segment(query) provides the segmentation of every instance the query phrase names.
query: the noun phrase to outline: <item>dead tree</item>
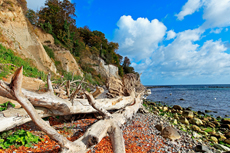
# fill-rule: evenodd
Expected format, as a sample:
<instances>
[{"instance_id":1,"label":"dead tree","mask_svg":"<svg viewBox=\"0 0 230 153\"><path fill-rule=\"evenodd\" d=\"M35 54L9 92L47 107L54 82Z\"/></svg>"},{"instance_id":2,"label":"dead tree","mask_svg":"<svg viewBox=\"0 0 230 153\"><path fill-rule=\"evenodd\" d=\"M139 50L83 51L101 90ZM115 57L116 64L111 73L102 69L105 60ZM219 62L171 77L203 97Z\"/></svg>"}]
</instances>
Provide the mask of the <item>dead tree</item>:
<instances>
[{"instance_id":1,"label":"dead tree","mask_svg":"<svg viewBox=\"0 0 230 153\"><path fill-rule=\"evenodd\" d=\"M107 100L103 102L98 102L100 101L94 99L93 95L87 92L84 93L88 99L74 100L72 105L71 101L62 99L54 95L52 85L50 79L50 74L47 78L48 90L46 93L40 94L34 93L21 88L22 83L23 71L23 67L20 67L15 73L10 84L8 84L0 80L0 95L17 101L19 102L29 116L24 123L31 119L38 127L50 137L54 140L58 142L61 147L62 152L71 153L79 152L80 153L86 152L93 146L99 143L108 133L112 141L113 149L114 153L125 153L125 148L124 141L120 127L129 119L135 114L142 104L142 100L143 92L139 93L136 97L134 92L128 97L119 97L122 99ZM61 135L54 129L44 121L43 121L41 117L48 116L51 114L60 115L66 115L80 113L93 112L97 112L97 111L103 115L104 119L99 121L95 123L89 128L87 130L83 136L73 142L69 141L65 137ZM110 109L118 109L118 111L112 114L106 111ZM41 115L41 111L49 111ZM6 123L8 125L8 129L13 126ZM2 125L4 125L3 120L1 120ZM114 105L113 101L115 100L116 102ZM80 104L84 103L84 105Z\"/></svg>"}]
</instances>

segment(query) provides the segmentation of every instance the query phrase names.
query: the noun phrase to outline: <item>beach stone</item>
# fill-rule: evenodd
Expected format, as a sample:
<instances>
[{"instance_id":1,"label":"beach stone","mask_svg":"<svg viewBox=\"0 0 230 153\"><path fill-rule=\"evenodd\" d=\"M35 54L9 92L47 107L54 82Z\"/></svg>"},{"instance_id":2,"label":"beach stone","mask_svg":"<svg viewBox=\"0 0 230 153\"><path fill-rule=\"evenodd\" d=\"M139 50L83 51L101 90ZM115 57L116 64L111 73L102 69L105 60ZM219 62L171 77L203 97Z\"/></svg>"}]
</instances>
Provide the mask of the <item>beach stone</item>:
<instances>
[{"instance_id":1,"label":"beach stone","mask_svg":"<svg viewBox=\"0 0 230 153\"><path fill-rule=\"evenodd\" d=\"M198 127L199 126L193 125L191 126L192 130L199 132L202 130Z\"/></svg>"},{"instance_id":2,"label":"beach stone","mask_svg":"<svg viewBox=\"0 0 230 153\"><path fill-rule=\"evenodd\" d=\"M179 118L178 114L176 112L173 116L174 118L178 120Z\"/></svg>"},{"instance_id":3,"label":"beach stone","mask_svg":"<svg viewBox=\"0 0 230 153\"><path fill-rule=\"evenodd\" d=\"M186 110L185 110L182 115L187 118L193 118L194 116L192 111Z\"/></svg>"},{"instance_id":4,"label":"beach stone","mask_svg":"<svg viewBox=\"0 0 230 153\"><path fill-rule=\"evenodd\" d=\"M174 124L178 124L177 119L173 119L172 122Z\"/></svg>"},{"instance_id":5,"label":"beach stone","mask_svg":"<svg viewBox=\"0 0 230 153\"><path fill-rule=\"evenodd\" d=\"M203 117L203 120L207 121L211 121L213 119L210 117Z\"/></svg>"},{"instance_id":6,"label":"beach stone","mask_svg":"<svg viewBox=\"0 0 230 153\"><path fill-rule=\"evenodd\" d=\"M184 124L189 125L189 121L184 117L180 117L179 120L180 122Z\"/></svg>"},{"instance_id":7,"label":"beach stone","mask_svg":"<svg viewBox=\"0 0 230 153\"><path fill-rule=\"evenodd\" d=\"M183 110L183 108L179 105L175 105L172 107L176 110Z\"/></svg>"},{"instance_id":8,"label":"beach stone","mask_svg":"<svg viewBox=\"0 0 230 153\"><path fill-rule=\"evenodd\" d=\"M223 151L230 151L230 148L227 147L223 145L219 144L214 144L213 146L218 149L222 150Z\"/></svg>"},{"instance_id":9,"label":"beach stone","mask_svg":"<svg viewBox=\"0 0 230 153\"><path fill-rule=\"evenodd\" d=\"M207 122L207 126L214 128L217 126L211 122Z\"/></svg>"},{"instance_id":10,"label":"beach stone","mask_svg":"<svg viewBox=\"0 0 230 153\"><path fill-rule=\"evenodd\" d=\"M212 151L210 151L208 147L204 145L197 145L195 148L196 153L197 152L201 152L212 153Z\"/></svg>"},{"instance_id":11,"label":"beach stone","mask_svg":"<svg viewBox=\"0 0 230 153\"><path fill-rule=\"evenodd\" d=\"M196 118L194 118L190 120L192 124L201 125L203 125L203 123L200 119Z\"/></svg>"},{"instance_id":12,"label":"beach stone","mask_svg":"<svg viewBox=\"0 0 230 153\"><path fill-rule=\"evenodd\" d=\"M193 130L192 134L194 138L202 138L202 135L199 134L194 131Z\"/></svg>"},{"instance_id":13,"label":"beach stone","mask_svg":"<svg viewBox=\"0 0 230 153\"><path fill-rule=\"evenodd\" d=\"M217 140L222 141L223 141L227 139L224 135L220 135L220 138Z\"/></svg>"},{"instance_id":14,"label":"beach stone","mask_svg":"<svg viewBox=\"0 0 230 153\"><path fill-rule=\"evenodd\" d=\"M205 113L200 111L198 111L198 114L201 115L205 115Z\"/></svg>"},{"instance_id":15,"label":"beach stone","mask_svg":"<svg viewBox=\"0 0 230 153\"><path fill-rule=\"evenodd\" d=\"M180 124L180 127L185 130L186 130L186 128L184 124Z\"/></svg>"},{"instance_id":16,"label":"beach stone","mask_svg":"<svg viewBox=\"0 0 230 153\"><path fill-rule=\"evenodd\" d=\"M160 110L163 110L163 107L162 106L158 106L159 111Z\"/></svg>"},{"instance_id":17,"label":"beach stone","mask_svg":"<svg viewBox=\"0 0 230 153\"><path fill-rule=\"evenodd\" d=\"M216 125L218 128L220 125L221 124L217 121L213 121L212 123Z\"/></svg>"},{"instance_id":18,"label":"beach stone","mask_svg":"<svg viewBox=\"0 0 230 153\"><path fill-rule=\"evenodd\" d=\"M230 144L230 139L225 139L225 141L224 142L228 144Z\"/></svg>"},{"instance_id":19,"label":"beach stone","mask_svg":"<svg viewBox=\"0 0 230 153\"><path fill-rule=\"evenodd\" d=\"M183 114L183 111L181 110L177 110L177 113L181 115Z\"/></svg>"},{"instance_id":20,"label":"beach stone","mask_svg":"<svg viewBox=\"0 0 230 153\"><path fill-rule=\"evenodd\" d=\"M230 129L230 124L221 124L221 127L224 128Z\"/></svg>"},{"instance_id":21,"label":"beach stone","mask_svg":"<svg viewBox=\"0 0 230 153\"><path fill-rule=\"evenodd\" d=\"M224 118L220 121L224 124L230 124L230 118Z\"/></svg>"},{"instance_id":22,"label":"beach stone","mask_svg":"<svg viewBox=\"0 0 230 153\"><path fill-rule=\"evenodd\" d=\"M210 110L205 110L205 113L209 113L213 111Z\"/></svg>"},{"instance_id":23,"label":"beach stone","mask_svg":"<svg viewBox=\"0 0 230 153\"><path fill-rule=\"evenodd\" d=\"M170 140L175 140L180 138L181 137L179 133L178 133L176 129L171 126L168 126L164 128L161 133L162 137L172 139Z\"/></svg>"},{"instance_id":24,"label":"beach stone","mask_svg":"<svg viewBox=\"0 0 230 153\"><path fill-rule=\"evenodd\" d=\"M163 129L163 125L162 124L159 124L155 125L155 127L158 131L162 131Z\"/></svg>"},{"instance_id":25,"label":"beach stone","mask_svg":"<svg viewBox=\"0 0 230 153\"><path fill-rule=\"evenodd\" d=\"M163 106L162 109L164 112L168 111L168 107L167 106Z\"/></svg>"},{"instance_id":26,"label":"beach stone","mask_svg":"<svg viewBox=\"0 0 230 153\"><path fill-rule=\"evenodd\" d=\"M178 111L176 109L172 108L171 111L172 113L176 113Z\"/></svg>"},{"instance_id":27,"label":"beach stone","mask_svg":"<svg viewBox=\"0 0 230 153\"><path fill-rule=\"evenodd\" d=\"M159 113L158 111L153 111L152 113L156 115L160 114Z\"/></svg>"},{"instance_id":28,"label":"beach stone","mask_svg":"<svg viewBox=\"0 0 230 153\"><path fill-rule=\"evenodd\" d=\"M155 106L152 107L153 111L155 111L159 112L158 108Z\"/></svg>"},{"instance_id":29,"label":"beach stone","mask_svg":"<svg viewBox=\"0 0 230 153\"><path fill-rule=\"evenodd\" d=\"M225 136L228 138L230 138L230 131L226 133L225 132Z\"/></svg>"},{"instance_id":30,"label":"beach stone","mask_svg":"<svg viewBox=\"0 0 230 153\"><path fill-rule=\"evenodd\" d=\"M209 134L205 131L200 131L201 134L207 136Z\"/></svg>"},{"instance_id":31,"label":"beach stone","mask_svg":"<svg viewBox=\"0 0 230 153\"><path fill-rule=\"evenodd\" d=\"M218 143L218 139L216 137L212 136L210 138L214 143Z\"/></svg>"}]
</instances>

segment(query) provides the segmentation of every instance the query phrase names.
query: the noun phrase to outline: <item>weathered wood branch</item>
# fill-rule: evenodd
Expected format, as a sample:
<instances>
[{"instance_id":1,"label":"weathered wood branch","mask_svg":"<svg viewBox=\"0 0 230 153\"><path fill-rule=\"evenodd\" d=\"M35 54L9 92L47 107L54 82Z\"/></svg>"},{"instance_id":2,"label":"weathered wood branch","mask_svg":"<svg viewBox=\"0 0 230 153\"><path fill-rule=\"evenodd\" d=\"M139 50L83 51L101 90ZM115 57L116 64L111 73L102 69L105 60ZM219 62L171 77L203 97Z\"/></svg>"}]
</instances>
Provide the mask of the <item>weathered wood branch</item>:
<instances>
[{"instance_id":1,"label":"weathered wood branch","mask_svg":"<svg viewBox=\"0 0 230 153\"><path fill-rule=\"evenodd\" d=\"M68 147L68 141L65 137L61 135L54 129L43 120L41 118L36 111L33 106L28 100L21 92L22 79L23 75L22 73L23 69L23 67L20 67L16 72L10 84L11 93L17 100L26 111L36 125L41 128L42 132L43 131L53 139L57 141L62 147Z\"/></svg>"},{"instance_id":2,"label":"weathered wood branch","mask_svg":"<svg viewBox=\"0 0 230 153\"><path fill-rule=\"evenodd\" d=\"M95 113L98 111L92 107L89 103L87 99L75 99L73 102L73 106L67 99L63 99L56 96L51 92L48 92L40 94L30 91L26 90L22 88L21 91L24 96L29 100L31 104L35 106L35 108L41 117L53 116L58 115L83 114L90 113ZM3 111L0 115L0 117L2 113L2 116L0 119L2 124L0 127L0 132L7 130L14 127L25 123L31 121L31 119L29 118L27 113L25 112L23 108L17 109L13 109L12 107L12 109L9 113L9 110ZM132 103L133 99L134 99L134 95L126 97L122 96L116 98L110 99L99 99L95 100L98 105L103 106L103 109L108 110L116 110L120 109L124 107L128 104ZM0 80L0 95L14 100L17 100L11 93L10 85ZM49 84L50 79L50 76L48 76L47 83ZM48 85L51 87L53 85Z\"/></svg>"},{"instance_id":3,"label":"weathered wood branch","mask_svg":"<svg viewBox=\"0 0 230 153\"><path fill-rule=\"evenodd\" d=\"M105 109L104 110L103 106L101 106L97 103L96 102L91 94L90 94L86 91L85 90L85 94L87 98L90 105L100 113L107 119L112 118L111 114Z\"/></svg>"},{"instance_id":4,"label":"weathered wood branch","mask_svg":"<svg viewBox=\"0 0 230 153\"><path fill-rule=\"evenodd\" d=\"M66 92L67 92L66 94L69 98L70 96L70 81L68 79L66 86Z\"/></svg>"},{"instance_id":5,"label":"weathered wood branch","mask_svg":"<svg viewBox=\"0 0 230 153\"><path fill-rule=\"evenodd\" d=\"M131 118L137 111L141 104L142 93L135 98L135 102L131 105L132 102L136 94L131 94L131 96L110 100L101 100L102 104L101 105L99 101L95 100L91 94L87 92L84 92L88 100L75 102L73 107L70 102L71 101L64 100L55 96L54 94L49 91L53 90L48 86L49 92L42 94L38 94L21 89L22 79L23 76L22 73L23 68L21 66L15 73L10 84L7 84L0 80L0 95L2 96L11 98L17 100L22 106L33 121L43 131L53 139L59 143L62 148L62 152L68 153L83 152L88 152L89 148L96 144L100 142L102 138L109 134L111 138L114 152L117 153L124 153L125 151L124 141L120 127L125 123L127 119ZM61 135L49 125L44 121L40 117L38 112L35 109L33 105L37 105L42 106L48 108L49 111L53 109L54 113L60 112L64 115L73 113L77 110L79 105L84 106L83 108L88 108L84 111L89 111L89 109L96 111L97 110L102 113L106 116L106 120L101 120L91 126L85 133L82 137L75 141L71 142ZM123 109L113 114L111 114L106 110L106 106L110 106L109 109L115 106ZM85 105L80 102L90 103L90 105ZM132 100L127 103L126 101L127 99ZM119 102L123 101L123 103ZM48 107L45 105L49 105Z\"/></svg>"},{"instance_id":6,"label":"weathered wood branch","mask_svg":"<svg viewBox=\"0 0 230 153\"><path fill-rule=\"evenodd\" d=\"M105 91L104 90L104 89L100 87L96 87L96 91L92 93L93 97L96 98Z\"/></svg>"},{"instance_id":7,"label":"weathered wood branch","mask_svg":"<svg viewBox=\"0 0 230 153\"><path fill-rule=\"evenodd\" d=\"M71 94L70 99L70 100L72 103L73 106L73 101L80 90L81 89L81 85L84 80L84 79L83 77L80 83L77 87L75 91Z\"/></svg>"},{"instance_id":8,"label":"weathered wood branch","mask_svg":"<svg viewBox=\"0 0 230 153\"><path fill-rule=\"evenodd\" d=\"M48 91L49 92L53 94L54 91L53 90L51 79L51 75L50 72L47 76L47 79Z\"/></svg>"}]
</instances>

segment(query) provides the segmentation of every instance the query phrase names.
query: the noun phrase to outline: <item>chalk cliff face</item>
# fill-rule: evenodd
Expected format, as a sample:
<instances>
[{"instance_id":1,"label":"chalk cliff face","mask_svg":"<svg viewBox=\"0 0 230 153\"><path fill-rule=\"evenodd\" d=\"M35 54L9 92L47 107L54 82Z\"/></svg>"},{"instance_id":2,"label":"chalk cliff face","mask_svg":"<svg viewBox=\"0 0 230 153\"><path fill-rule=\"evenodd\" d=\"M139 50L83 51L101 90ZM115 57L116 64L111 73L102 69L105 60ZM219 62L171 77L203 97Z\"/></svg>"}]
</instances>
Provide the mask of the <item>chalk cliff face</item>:
<instances>
[{"instance_id":1,"label":"chalk cliff face","mask_svg":"<svg viewBox=\"0 0 230 153\"><path fill-rule=\"evenodd\" d=\"M74 57L70 52L70 51L55 45L54 43L54 39L52 35L50 34L45 33L40 29L37 28L36 33L38 37L42 44L43 44L49 47L54 51L55 59L56 61L60 61L62 69L66 71L67 72L72 72L76 75L81 75L79 76L83 77L83 73L80 68Z\"/></svg>"},{"instance_id":2,"label":"chalk cliff face","mask_svg":"<svg viewBox=\"0 0 230 153\"><path fill-rule=\"evenodd\" d=\"M72 54L67 49L54 45L54 39L51 35L44 32L40 28L35 28L29 24L25 16L24 15L21 7L16 0L0 0L0 44L6 47L11 49L15 52L21 57L30 59L37 68L42 71L47 72L51 71L55 73L57 71L54 63L47 54L42 45L46 45L53 49L55 56L55 60L60 61L61 63L62 69L68 72L72 72L78 75L83 76L83 72L81 70ZM86 63L90 63L95 70L102 76L106 78L110 77L114 77L120 79L118 72L118 67L111 65L106 65L103 59L97 57L93 59L88 58Z\"/></svg>"},{"instance_id":3,"label":"chalk cliff face","mask_svg":"<svg viewBox=\"0 0 230 153\"><path fill-rule=\"evenodd\" d=\"M55 73L56 73L56 68L53 62L49 57L43 47L40 41L34 32L36 32L33 28L33 27L28 25L25 17L20 6L17 2L16 0L0 0L0 36L1 34L0 43L3 45L15 51L20 56L26 58L32 59L32 61L36 67L40 70L47 72L51 70Z\"/></svg>"},{"instance_id":4,"label":"chalk cliff face","mask_svg":"<svg viewBox=\"0 0 230 153\"><path fill-rule=\"evenodd\" d=\"M83 77L83 74L78 65L72 54L71 55L70 51L66 50L67 51L57 51L53 52L55 53L55 59L61 62L62 69L68 72L72 72L76 75L81 75L79 76Z\"/></svg>"},{"instance_id":5,"label":"chalk cliff face","mask_svg":"<svg viewBox=\"0 0 230 153\"><path fill-rule=\"evenodd\" d=\"M120 77L118 73L118 67L115 66L110 64L108 65L106 65L103 59L99 58L94 62L97 63L98 66L93 66L94 69L103 76L107 78L112 77L114 77L120 79Z\"/></svg>"}]
</instances>

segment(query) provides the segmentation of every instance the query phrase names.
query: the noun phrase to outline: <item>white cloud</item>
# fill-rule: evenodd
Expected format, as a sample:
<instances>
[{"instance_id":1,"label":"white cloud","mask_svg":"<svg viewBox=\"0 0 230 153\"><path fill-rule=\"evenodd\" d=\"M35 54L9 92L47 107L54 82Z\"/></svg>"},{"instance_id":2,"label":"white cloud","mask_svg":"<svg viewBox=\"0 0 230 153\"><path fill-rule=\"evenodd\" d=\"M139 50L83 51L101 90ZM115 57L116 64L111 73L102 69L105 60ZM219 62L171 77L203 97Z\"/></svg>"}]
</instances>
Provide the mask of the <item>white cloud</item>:
<instances>
[{"instance_id":1,"label":"white cloud","mask_svg":"<svg viewBox=\"0 0 230 153\"><path fill-rule=\"evenodd\" d=\"M193 14L196 11L200 8L203 7L203 18L205 21L201 28L207 29L210 28L214 28L219 27L219 28L223 27L230 26L230 20L229 16L230 12L230 0L188 0L182 8L182 11L179 12L176 16L177 16L179 20L183 20L185 16Z\"/></svg>"},{"instance_id":2,"label":"white cloud","mask_svg":"<svg viewBox=\"0 0 230 153\"><path fill-rule=\"evenodd\" d=\"M211 29L210 33L214 33L217 34L222 33L220 32L224 29L222 28L218 28L216 29Z\"/></svg>"},{"instance_id":3,"label":"white cloud","mask_svg":"<svg viewBox=\"0 0 230 153\"><path fill-rule=\"evenodd\" d=\"M150 21L146 18L139 18L135 21L131 16L127 16L123 15L119 20L117 24L118 28L118 29L115 30L115 41L117 41L120 45L119 49L119 53L125 56L128 56L137 60L145 59L145 58L150 56L154 50L158 47L158 43L162 41L166 32L166 26L161 22L156 19Z\"/></svg>"},{"instance_id":4,"label":"white cloud","mask_svg":"<svg viewBox=\"0 0 230 153\"><path fill-rule=\"evenodd\" d=\"M230 0L203 0L204 10L203 19L205 19L206 20L204 24L202 26L207 29L208 28L223 27L230 26L230 20L229 16L230 12Z\"/></svg>"},{"instance_id":5,"label":"white cloud","mask_svg":"<svg viewBox=\"0 0 230 153\"><path fill-rule=\"evenodd\" d=\"M188 2L182 7L182 11L177 14L176 15L179 20L183 20L185 16L190 15L194 13L196 11L202 6L201 4L201 0L188 0Z\"/></svg>"},{"instance_id":6,"label":"white cloud","mask_svg":"<svg viewBox=\"0 0 230 153\"><path fill-rule=\"evenodd\" d=\"M176 37L176 33L172 30L171 30L167 32L167 36L166 40L168 40L172 39Z\"/></svg>"},{"instance_id":7,"label":"white cloud","mask_svg":"<svg viewBox=\"0 0 230 153\"><path fill-rule=\"evenodd\" d=\"M135 69L140 70L145 75L156 77L167 78L186 78L184 77L190 78L195 77L193 78L206 77L214 77L224 75L230 75L230 55L224 52L228 49L227 48L224 43L220 40L216 41L211 40L207 40L201 47L196 42L200 40L204 31L198 28L193 30L188 30L178 33L174 41L166 46L161 46L152 54L151 58L151 62L143 61L140 65L134 64Z\"/></svg>"},{"instance_id":8,"label":"white cloud","mask_svg":"<svg viewBox=\"0 0 230 153\"><path fill-rule=\"evenodd\" d=\"M228 28L226 28L225 30L227 33L228 29Z\"/></svg>"}]
</instances>

